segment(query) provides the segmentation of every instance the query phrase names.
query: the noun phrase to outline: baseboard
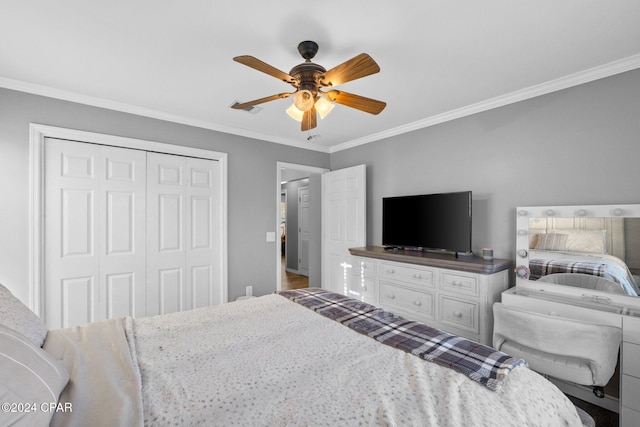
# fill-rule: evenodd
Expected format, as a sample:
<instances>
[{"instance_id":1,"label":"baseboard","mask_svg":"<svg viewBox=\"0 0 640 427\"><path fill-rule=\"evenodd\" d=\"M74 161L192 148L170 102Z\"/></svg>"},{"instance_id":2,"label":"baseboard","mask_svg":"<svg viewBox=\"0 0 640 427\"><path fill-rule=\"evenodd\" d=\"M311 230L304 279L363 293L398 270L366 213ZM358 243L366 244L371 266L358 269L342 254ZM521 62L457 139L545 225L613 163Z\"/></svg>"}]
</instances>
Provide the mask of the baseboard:
<instances>
[{"instance_id":1,"label":"baseboard","mask_svg":"<svg viewBox=\"0 0 640 427\"><path fill-rule=\"evenodd\" d=\"M619 413L619 400L618 398L606 395L604 398L599 398L594 395L591 387L583 386L563 381L555 378L549 377L548 379L560 389L564 393L616 413Z\"/></svg>"}]
</instances>

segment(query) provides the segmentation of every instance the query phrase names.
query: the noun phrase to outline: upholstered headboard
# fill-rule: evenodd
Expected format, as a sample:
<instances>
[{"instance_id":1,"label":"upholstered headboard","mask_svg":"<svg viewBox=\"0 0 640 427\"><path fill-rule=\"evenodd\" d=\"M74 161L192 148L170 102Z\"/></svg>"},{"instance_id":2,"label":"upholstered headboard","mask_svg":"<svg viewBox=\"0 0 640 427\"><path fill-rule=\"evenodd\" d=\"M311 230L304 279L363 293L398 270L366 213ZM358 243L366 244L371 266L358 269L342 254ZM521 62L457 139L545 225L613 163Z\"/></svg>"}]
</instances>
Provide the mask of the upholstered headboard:
<instances>
[{"instance_id":1,"label":"upholstered headboard","mask_svg":"<svg viewBox=\"0 0 640 427\"><path fill-rule=\"evenodd\" d=\"M590 246L598 248L597 240L598 236L602 239L605 253L616 256L621 259L625 259L624 222L624 218L611 217L597 218L562 218L549 217L545 218L529 218L529 248L535 248L538 241L538 234L566 234L570 236L570 247L572 241L582 249L586 249ZM592 252L599 252L597 249Z\"/></svg>"}]
</instances>

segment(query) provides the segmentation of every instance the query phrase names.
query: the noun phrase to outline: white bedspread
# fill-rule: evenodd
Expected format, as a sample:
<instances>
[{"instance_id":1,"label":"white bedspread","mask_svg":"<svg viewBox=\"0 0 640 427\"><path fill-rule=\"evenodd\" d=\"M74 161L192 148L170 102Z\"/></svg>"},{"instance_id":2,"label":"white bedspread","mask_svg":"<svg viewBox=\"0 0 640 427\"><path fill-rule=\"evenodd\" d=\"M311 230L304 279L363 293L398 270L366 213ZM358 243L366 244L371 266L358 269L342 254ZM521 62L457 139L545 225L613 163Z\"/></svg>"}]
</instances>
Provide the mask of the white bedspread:
<instances>
[{"instance_id":1,"label":"white bedspread","mask_svg":"<svg viewBox=\"0 0 640 427\"><path fill-rule=\"evenodd\" d=\"M162 425L312 426L386 425L403 426L566 426L581 425L574 406L558 389L539 375L524 367L513 369L500 392L494 392L458 373L375 341L278 295L268 295L259 298L235 302L216 307L133 320L128 337L141 377L145 424Z\"/></svg>"}]
</instances>

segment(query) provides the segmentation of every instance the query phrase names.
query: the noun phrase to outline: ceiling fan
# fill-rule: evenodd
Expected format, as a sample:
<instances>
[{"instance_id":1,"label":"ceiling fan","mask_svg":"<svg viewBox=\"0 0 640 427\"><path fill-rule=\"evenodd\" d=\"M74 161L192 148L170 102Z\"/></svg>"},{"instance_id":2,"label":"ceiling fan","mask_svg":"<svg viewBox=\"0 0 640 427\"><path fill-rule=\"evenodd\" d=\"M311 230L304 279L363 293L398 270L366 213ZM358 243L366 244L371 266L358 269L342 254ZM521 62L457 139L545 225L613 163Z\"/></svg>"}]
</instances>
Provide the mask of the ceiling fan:
<instances>
[{"instance_id":1,"label":"ceiling fan","mask_svg":"<svg viewBox=\"0 0 640 427\"><path fill-rule=\"evenodd\" d=\"M252 56L246 55L234 57L233 60L279 79L292 85L296 90L292 92L281 93L247 102L231 105L235 109L245 109L261 103L293 96L295 109L302 113L301 124L301 131L311 130L317 126L317 113L324 117L323 107L333 108L333 104L325 102L323 97L330 101L372 114L379 114L385 107L387 103L334 89L322 90L329 88L376 73L380 71L378 64L366 53L362 53L347 61L327 71L324 67L311 61L318 51L318 44L312 41L303 41L298 46L298 51L306 61L293 67L288 74Z\"/></svg>"}]
</instances>

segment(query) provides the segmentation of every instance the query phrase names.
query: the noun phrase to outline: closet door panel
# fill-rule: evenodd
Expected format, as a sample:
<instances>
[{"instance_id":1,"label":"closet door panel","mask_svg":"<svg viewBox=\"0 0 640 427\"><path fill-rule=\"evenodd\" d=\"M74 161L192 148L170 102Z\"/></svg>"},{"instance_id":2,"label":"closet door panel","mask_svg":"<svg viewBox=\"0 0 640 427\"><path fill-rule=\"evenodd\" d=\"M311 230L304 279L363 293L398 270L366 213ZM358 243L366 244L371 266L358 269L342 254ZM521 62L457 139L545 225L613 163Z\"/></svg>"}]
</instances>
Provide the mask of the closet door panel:
<instances>
[{"instance_id":1,"label":"closet door panel","mask_svg":"<svg viewBox=\"0 0 640 427\"><path fill-rule=\"evenodd\" d=\"M169 269L163 269L158 271L159 287L159 303L160 305L159 310L162 314L174 312L183 310L183 298L184 290L183 282L184 272L182 268L171 268Z\"/></svg>"},{"instance_id":2,"label":"closet door panel","mask_svg":"<svg viewBox=\"0 0 640 427\"><path fill-rule=\"evenodd\" d=\"M215 195L219 194L219 182L215 178L218 174L218 162L209 160L189 158L186 161L187 178L185 188L185 196L188 202L186 213L187 217L187 235L186 266L188 289L186 290L189 308L193 308L220 304L219 296L218 269L220 231L215 228L215 224L219 224L221 219L219 218L220 202Z\"/></svg>"},{"instance_id":3,"label":"closet door panel","mask_svg":"<svg viewBox=\"0 0 640 427\"><path fill-rule=\"evenodd\" d=\"M45 228L47 232L45 242L44 273L44 320L50 328L60 328L73 326L95 320L98 316L99 306L100 283L99 266L99 222L97 204L100 192L101 161L99 161L100 151L99 147L92 145L60 140L48 140L45 155Z\"/></svg>"},{"instance_id":4,"label":"closet door panel","mask_svg":"<svg viewBox=\"0 0 640 427\"><path fill-rule=\"evenodd\" d=\"M101 184L101 196L100 200L101 224L100 235L103 236L100 255L101 293L101 305L100 318L109 318L127 316L138 317L146 315L146 303L145 299L146 289L146 228L145 224L146 206L146 152L116 147L102 146L100 158L104 168L104 174Z\"/></svg>"},{"instance_id":5,"label":"closet door panel","mask_svg":"<svg viewBox=\"0 0 640 427\"><path fill-rule=\"evenodd\" d=\"M138 299L135 292L142 286L139 282L137 285L135 274L131 273L124 273L120 274L110 274L106 275L106 289L107 295L106 318L115 318L129 316L133 313L140 315L145 314L136 309L135 304Z\"/></svg>"},{"instance_id":6,"label":"closet door panel","mask_svg":"<svg viewBox=\"0 0 640 427\"><path fill-rule=\"evenodd\" d=\"M89 275L91 276L68 278L61 279L62 304L61 304L62 326L68 327L85 324L95 320L96 305L96 300L95 291L97 287L95 281L96 275Z\"/></svg>"},{"instance_id":7,"label":"closet door panel","mask_svg":"<svg viewBox=\"0 0 640 427\"><path fill-rule=\"evenodd\" d=\"M186 254L185 247L185 231L186 233L184 196L185 190L185 157L155 153L147 153L147 280L147 315L153 315L185 310L186 295L184 291Z\"/></svg>"}]
</instances>

